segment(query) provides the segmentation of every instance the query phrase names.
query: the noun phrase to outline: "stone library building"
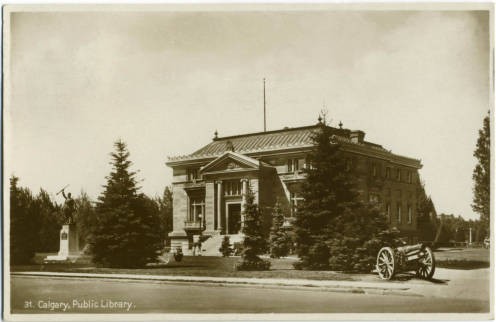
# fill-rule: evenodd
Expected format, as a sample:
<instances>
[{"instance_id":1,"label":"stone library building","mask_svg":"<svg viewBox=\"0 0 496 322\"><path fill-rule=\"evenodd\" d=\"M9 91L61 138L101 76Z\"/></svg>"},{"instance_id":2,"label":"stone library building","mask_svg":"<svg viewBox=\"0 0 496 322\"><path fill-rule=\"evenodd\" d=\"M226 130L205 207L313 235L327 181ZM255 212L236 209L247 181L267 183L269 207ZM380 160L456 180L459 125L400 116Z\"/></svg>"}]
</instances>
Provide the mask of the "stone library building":
<instances>
[{"instance_id":1,"label":"stone library building","mask_svg":"<svg viewBox=\"0 0 496 322\"><path fill-rule=\"evenodd\" d=\"M289 230L296 215L298 204L304 201L300 194L307 157L313 147L312 135L322 124L253 133L218 138L217 132L211 143L186 156L170 157L166 164L173 169L173 231L169 234L172 248L181 247L185 253L190 253L194 243L202 235L205 240L201 247L204 255L219 255L218 249L224 235L230 235L231 242L242 241L241 228L243 224L242 210L247 190L251 189L263 215L265 228L270 228L272 209L275 203L279 202L285 214L285 225ZM350 160L351 170L356 172L361 197L365 200L377 203L387 216L391 226L398 228L408 242L417 242L417 199L419 180L420 160L395 154L380 145L366 141L364 131L341 128L341 123L339 128L331 128L335 132L334 139L342 145L343 156Z\"/></svg>"}]
</instances>

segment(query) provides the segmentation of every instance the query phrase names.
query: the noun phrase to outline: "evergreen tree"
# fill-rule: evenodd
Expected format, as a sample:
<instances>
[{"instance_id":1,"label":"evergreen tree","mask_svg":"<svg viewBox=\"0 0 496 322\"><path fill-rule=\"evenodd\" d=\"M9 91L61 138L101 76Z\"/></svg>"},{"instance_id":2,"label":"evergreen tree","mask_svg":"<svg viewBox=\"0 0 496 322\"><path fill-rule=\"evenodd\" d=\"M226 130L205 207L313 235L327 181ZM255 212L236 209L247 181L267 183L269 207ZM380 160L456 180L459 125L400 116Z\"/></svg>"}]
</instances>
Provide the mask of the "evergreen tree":
<instances>
[{"instance_id":1,"label":"evergreen tree","mask_svg":"<svg viewBox=\"0 0 496 322\"><path fill-rule=\"evenodd\" d=\"M168 243L168 235L173 229L173 200L172 191L170 187L165 187L162 197L156 198L156 201L158 205L158 209L159 213L162 232L162 240L163 244Z\"/></svg>"},{"instance_id":2,"label":"evergreen tree","mask_svg":"<svg viewBox=\"0 0 496 322\"><path fill-rule=\"evenodd\" d=\"M84 249L84 246L90 241L92 229L98 225L97 217L95 209L89 197L86 192L82 191L79 197L75 199L76 207L76 212L74 216L78 231L79 237L79 245L81 249Z\"/></svg>"},{"instance_id":3,"label":"evergreen tree","mask_svg":"<svg viewBox=\"0 0 496 322\"><path fill-rule=\"evenodd\" d=\"M128 159L130 155L124 142L118 140L114 145L116 150L111 155L113 168L107 179L104 191L99 197L96 209L98 221L92 232L90 243L94 261L107 266L116 267L141 267L155 260L162 246L161 242L160 225L158 214L154 208L154 202L142 194L138 194L138 187L135 177L136 173L129 170L131 163Z\"/></svg>"},{"instance_id":4,"label":"evergreen tree","mask_svg":"<svg viewBox=\"0 0 496 322\"><path fill-rule=\"evenodd\" d=\"M417 225L419 233L419 237L421 241L434 241L437 229L436 226L435 217L436 213L434 205L431 198L426 193L423 184L420 184L417 190L418 195L417 206Z\"/></svg>"},{"instance_id":5,"label":"evergreen tree","mask_svg":"<svg viewBox=\"0 0 496 322\"><path fill-rule=\"evenodd\" d=\"M230 238L227 234L226 236L224 236L220 247L219 250L223 256L224 257L228 257L230 256L232 252L232 248L230 246Z\"/></svg>"},{"instance_id":6,"label":"evergreen tree","mask_svg":"<svg viewBox=\"0 0 496 322\"><path fill-rule=\"evenodd\" d=\"M284 216L280 207L279 203L276 203L273 210L272 219L272 223L269 240L270 246L270 256L273 258L278 258L288 256L291 244L291 238L283 228L284 220Z\"/></svg>"},{"instance_id":7,"label":"evergreen tree","mask_svg":"<svg viewBox=\"0 0 496 322\"><path fill-rule=\"evenodd\" d=\"M59 234L63 220L61 210L59 205L52 201L49 195L45 190L41 189L39 193L34 200L33 208L37 218L38 239L36 251L41 252L58 252L60 244Z\"/></svg>"},{"instance_id":8,"label":"evergreen tree","mask_svg":"<svg viewBox=\"0 0 496 322\"><path fill-rule=\"evenodd\" d=\"M266 241L263 235L262 229L263 227L262 217L258 205L254 201L254 195L250 188L245 198L247 199L243 209L244 215L244 225L242 230L244 235L242 257L242 262L236 267L240 270L266 270L270 268L270 262L262 259L258 256L263 253L266 248Z\"/></svg>"},{"instance_id":9,"label":"evergreen tree","mask_svg":"<svg viewBox=\"0 0 496 322\"><path fill-rule=\"evenodd\" d=\"M478 137L476 148L473 155L477 158L478 162L473 172L474 187L473 192L474 194L472 208L475 212L479 213L481 221L487 230L487 235L489 235L490 223L490 120L488 114L483 121L483 128L479 130L479 139Z\"/></svg>"},{"instance_id":10,"label":"evergreen tree","mask_svg":"<svg viewBox=\"0 0 496 322\"><path fill-rule=\"evenodd\" d=\"M296 252L301 260L294 266L299 269L325 269L348 270L362 270L372 265L369 260L366 265L361 261L361 256L367 243L387 229L386 217L378 211L375 205L363 203L359 198L359 194L356 188L357 179L346 156L342 151L342 146L333 136L344 130L332 128L326 125L324 121L313 136L314 148L309 157L311 166L306 169L306 179L303 185L302 194L305 201L298 211L295 222Z\"/></svg>"},{"instance_id":11,"label":"evergreen tree","mask_svg":"<svg viewBox=\"0 0 496 322\"><path fill-rule=\"evenodd\" d=\"M34 199L29 189L18 187L19 178L12 176L10 179L10 265L26 264L30 263L35 253L36 243L38 239L37 220L34 210Z\"/></svg>"}]
</instances>

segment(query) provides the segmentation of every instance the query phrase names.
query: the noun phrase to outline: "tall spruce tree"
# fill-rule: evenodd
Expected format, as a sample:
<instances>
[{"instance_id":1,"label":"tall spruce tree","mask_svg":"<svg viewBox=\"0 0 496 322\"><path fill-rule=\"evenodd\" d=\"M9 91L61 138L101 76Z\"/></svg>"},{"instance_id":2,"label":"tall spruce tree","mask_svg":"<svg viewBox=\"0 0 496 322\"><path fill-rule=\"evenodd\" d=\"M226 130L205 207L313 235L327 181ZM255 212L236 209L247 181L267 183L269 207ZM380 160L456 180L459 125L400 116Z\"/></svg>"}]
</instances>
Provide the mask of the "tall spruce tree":
<instances>
[{"instance_id":1,"label":"tall spruce tree","mask_svg":"<svg viewBox=\"0 0 496 322\"><path fill-rule=\"evenodd\" d=\"M115 152L111 153L113 167L110 175L106 177L107 181L104 192L99 197L96 209L98 221L91 234L90 243L94 262L113 267L141 267L152 261L156 260L159 251L162 247L161 240L159 217L153 206L154 202L142 194L137 193L139 189L135 177L136 173L129 170L132 164L129 158L130 154L124 142L119 140L114 144Z\"/></svg>"},{"instance_id":2,"label":"tall spruce tree","mask_svg":"<svg viewBox=\"0 0 496 322\"><path fill-rule=\"evenodd\" d=\"M75 199L76 206L75 221L77 226L79 237L79 245L83 250L90 239L91 234L93 227L97 226L98 223L95 208L92 203L87 193L82 190L80 196Z\"/></svg>"},{"instance_id":3,"label":"tall spruce tree","mask_svg":"<svg viewBox=\"0 0 496 322\"><path fill-rule=\"evenodd\" d=\"M483 121L483 127L479 131L479 139L478 137L476 148L473 155L476 157L478 162L474 169L473 174L474 187L473 190L473 200L472 209L479 214L482 225L486 227L487 231L486 232L489 236L490 224L490 124L489 111L488 114Z\"/></svg>"},{"instance_id":4,"label":"tall spruce tree","mask_svg":"<svg viewBox=\"0 0 496 322\"><path fill-rule=\"evenodd\" d=\"M37 244L36 251L41 252L56 252L59 250L60 242L59 234L61 226L63 223L63 218L60 207L56 203L52 201L48 193L42 188L34 200L33 208L37 218L38 241Z\"/></svg>"},{"instance_id":5,"label":"tall spruce tree","mask_svg":"<svg viewBox=\"0 0 496 322\"><path fill-rule=\"evenodd\" d=\"M303 185L302 194L305 201L297 213L295 224L296 248L300 261L295 264L296 268L305 269L363 270L365 266L370 269L371 264L364 265L361 260L361 255L367 242L371 240L375 235L387 228L385 216L381 214L375 206L363 203L359 198L359 194L357 190L357 179L351 166L342 150L342 145L332 137L341 129L334 129L326 125L324 120L313 137L314 148L309 157L311 166L306 169L306 179Z\"/></svg>"},{"instance_id":6,"label":"tall spruce tree","mask_svg":"<svg viewBox=\"0 0 496 322\"><path fill-rule=\"evenodd\" d=\"M158 205L161 225L163 233L163 242L168 244L168 233L172 232L173 226L173 200L172 189L167 186L164 190L163 194L161 198L159 197L155 199Z\"/></svg>"},{"instance_id":7,"label":"tall spruce tree","mask_svg":"<svg viewBox=\"0 0 496 322\"><path fill-rule=\"evenodd\" d=\"M263 253L266 248L266 241L263 232L263 225L262 216L258 206L254 201L254 195L250 187L246 196L245 195L246 200L243 211L244 217L244 225L242 231L244 235L242 257L242 262L236 267L240 270L266 270L270 268L270 262L262 259L258 256Z\"/></svg>"},{"instance_id":8,"label":"tall spruce tree","mask_svg":"<svg viewBox=\"0 0 496 322\"><path fill-rule=\"evenodd\" d=\"M30 190L26 188L18 187L19 177L12 176L10 179L10 264L14 265L30 263L35 253L38 236L38 221L34 209L34 199Z\"/></svg>"},{"instance_id":9,"label":"tall spruce tree","mask_svg":"<svg viewBox=\"0 0 496 322\"><path fill-rule=\"evenodd\" d=\"M426 241L433 242L436 234L435 209L432 199L426 193L423 184L419 184L417 191L418 196L417 205L417 225L419 233L419 237L421 241Z\"/></svg>"},{"instance_id":10,"label":"tall spruce tree","mask_svg":"<svg viewBox=\"0 0 496 322\"><path fill-rule=\"evenodd\" d=\"M279 203L277 202L273 209L272 218L272 224L270 232L269 240L270 248L270 256L273 258L279 258L288 255L290 250L291 244L291 239L286 230L285 232L283 225L284 223L284 215L281 208Z\"/></svg>"}]
</instances>

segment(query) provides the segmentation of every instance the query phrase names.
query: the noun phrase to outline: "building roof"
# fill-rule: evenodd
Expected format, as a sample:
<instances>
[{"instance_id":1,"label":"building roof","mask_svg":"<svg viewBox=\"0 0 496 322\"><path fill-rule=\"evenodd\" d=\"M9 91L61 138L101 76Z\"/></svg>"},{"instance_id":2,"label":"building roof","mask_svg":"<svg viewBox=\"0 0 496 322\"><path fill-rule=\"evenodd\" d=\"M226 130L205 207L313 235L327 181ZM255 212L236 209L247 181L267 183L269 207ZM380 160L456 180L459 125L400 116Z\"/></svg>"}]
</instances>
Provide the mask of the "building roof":
<instances>
[{"instance_id":1,"label":"building roof","mask_svg":"<svg viewBox=\"0 0 496 322\"><path fill-rule=\"evenodd\" d=\"M192 157L198 157L223 154L228 148L239 153L248 153L252 152L276 150L297 147L305 147L313 145L311 137L313 132L317 126L304 127L263 132L253 133L219 138L215 138L212 142L189 155Z\"/></svg>"},{"instance_id":2,"label":"building roof","mask_svg":"<svg viewBox=\"0 0 496 322\"><path fill-rule=\"evenodd\" d=\"M318 129L320 124L310 126L291 128L286 128L279 130L252 133L225 137L214 138L213 141L203 147L188 155L172 157L169 157L169 163L212 158L217 157L228 151L234 151L240 154L248 154L262 152L270 152L302 148L310 148L313 146L312 135ZM346 142L352 145L359 145L367 150L382 154L386 154L393 156L391 152L385 149L380 145L362 140L360 143L353 143L350 139L350 134L356 132L360 132L364 135L362 131L352 131L348 129L331 128L336 132L336 137L342 142ZM406 159L418 162L418 160L407 158ZM396 156L402 158L406 157Z\"/></svg>"}]
</instances>

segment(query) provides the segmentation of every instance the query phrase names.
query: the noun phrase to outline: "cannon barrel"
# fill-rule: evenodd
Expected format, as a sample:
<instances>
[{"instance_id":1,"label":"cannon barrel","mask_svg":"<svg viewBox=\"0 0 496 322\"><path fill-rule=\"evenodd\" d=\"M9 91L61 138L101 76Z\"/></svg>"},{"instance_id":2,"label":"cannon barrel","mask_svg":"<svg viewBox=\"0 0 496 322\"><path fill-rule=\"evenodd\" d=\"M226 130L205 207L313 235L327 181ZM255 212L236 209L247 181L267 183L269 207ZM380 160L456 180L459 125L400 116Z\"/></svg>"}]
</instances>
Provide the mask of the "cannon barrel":
<instances>
[{"instance_id":1,"label":"cannon barrel","mask_svg":"<svg viewBox=\"0 0 496 322\"><path fill-rule=\"evenodd\" d=\"M419 251L423 248L423 244L417 244L415 245L398 247L397 250L406 254L413 253L415 253Z\"/></svg>"}]
</instances>

